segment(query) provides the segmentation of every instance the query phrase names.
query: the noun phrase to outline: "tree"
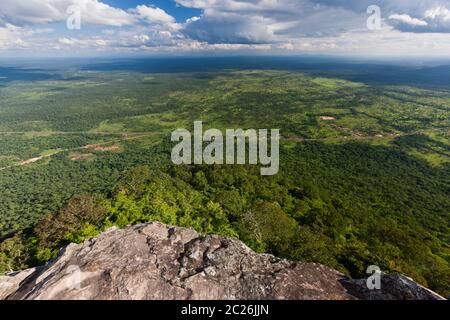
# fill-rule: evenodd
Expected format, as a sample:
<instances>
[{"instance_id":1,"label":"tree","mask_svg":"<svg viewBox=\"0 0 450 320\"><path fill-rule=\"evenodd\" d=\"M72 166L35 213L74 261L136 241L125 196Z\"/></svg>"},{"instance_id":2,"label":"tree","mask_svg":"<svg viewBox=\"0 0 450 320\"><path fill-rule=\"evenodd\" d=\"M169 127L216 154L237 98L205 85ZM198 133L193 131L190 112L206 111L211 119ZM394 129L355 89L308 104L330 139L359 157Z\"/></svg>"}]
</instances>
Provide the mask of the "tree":
<instances>
[{"instance_id":1,"label":"tree","mask_svg":"<svg viewBox=\"0 0 450 320\"><path fill-rule=\"evenodd\" d=\"M247 211L243 218L244 222L244 229L240 231L257 246L257 249L264 249L269 252L281 256L287 256L291 242L297 229L295 221L286 214L277 203L272 203L264 201L259 201L251 209Z\"/></svg>"},{"instance_id":2,"label":"tree","mask_svg":"<svg viewBox=\"0 0 450 320\"><path fill-rule=\"evenodd\" d=\"M55 216L49 215L40 220L40 221L34 229L34 232L38 239L39 245L41 247L53 247L61 244L67 237L67 236L80 230L87 224L95 226L99 225L105 217L107 213L106 209L98 203L98 199L94 196L88 195L83 195L72 198Z\"/></svg>"},{"instance_id":3,"label":"tree","mask_svg":"<svg viewBox=\"0 0 450 320\"><path fill-rule=\"evenodd\" d=\"M29 247L23 240L21 234L16 234L14 237L7 239L0 244L0 275L6 272L10 272L23 269L28 267L27 262L30 256L30 252Z\"/></svg>"}]
</instances>

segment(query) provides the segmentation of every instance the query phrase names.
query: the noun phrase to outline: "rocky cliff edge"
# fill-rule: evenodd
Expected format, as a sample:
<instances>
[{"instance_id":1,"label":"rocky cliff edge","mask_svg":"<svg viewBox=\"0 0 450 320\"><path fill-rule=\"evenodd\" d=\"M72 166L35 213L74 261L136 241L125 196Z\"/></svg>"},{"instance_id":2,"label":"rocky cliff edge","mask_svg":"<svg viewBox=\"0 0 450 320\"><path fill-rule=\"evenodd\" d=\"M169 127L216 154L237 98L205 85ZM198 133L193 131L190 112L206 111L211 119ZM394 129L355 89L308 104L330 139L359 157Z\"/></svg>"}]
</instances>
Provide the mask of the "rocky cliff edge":
<instances>
[{"instance_id":1,"label":"rocky cliff edge","mask_svg":"<svg viewBox=\"0 0 450 320\"><path fill-rule=\"evenodd\" d=\"M58 258L44 266L10 274L0 278L0 299L10 299L14 300L31 299L57 300L78 299L124 300L133 299L145 300L162 299L261 299L320 300L327 299L342 300L365 299L444 299L435 293L419 285L409 278L399 275L381 275L381 290L368 290L365 280L350 280L337 271L319 264L287 261L267 254L257 254L238 240L214 236L202 236L191 229L171 227L158 223L149 223L122 229L111 229L81 244L72 244L62 249Z\"/></svg>"}]
</instances>

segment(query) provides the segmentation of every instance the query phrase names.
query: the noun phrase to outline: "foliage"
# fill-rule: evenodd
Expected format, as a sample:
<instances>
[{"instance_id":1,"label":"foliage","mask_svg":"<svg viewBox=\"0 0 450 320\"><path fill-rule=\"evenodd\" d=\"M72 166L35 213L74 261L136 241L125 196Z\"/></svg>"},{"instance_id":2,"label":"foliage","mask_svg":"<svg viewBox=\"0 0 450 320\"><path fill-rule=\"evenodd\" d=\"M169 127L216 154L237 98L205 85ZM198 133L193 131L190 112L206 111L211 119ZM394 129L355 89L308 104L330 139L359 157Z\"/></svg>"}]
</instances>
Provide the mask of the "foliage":
<instances>
[{"instance_id":1,"label":"foliage","mask_svg":"<svg viewBox=\"0 0 450 320\"><path fill-rule=\"evenodd\" d=\"M82 242L113 226L121 227L151 221L194 228L201 233L237 237L257 252L269 252L285 258L323 263L356 277L364 277L367 266L376 264L384 270L401 272L443 294L450 294L450 201L448 196L450 168L448 129L450 93L446 90L434 88L425 89L401 86L371 86L339 79L315 77L296 72L278 71L229 71L203 74L149 75L131 72L83 73L84 78L67 81L16 82L0 88L0 131L18 131L0 136L0 168L14 166L0 171L0 273L40 264L55 257L60 247L70 242ZM252 166L172 166L169 159L171 146L168 135L172 129L184 127L190 129L194 120L204 120L205 127L228 128L280 128L283 136L279 175L272 177L260 177L259 168ZM83 147L112 140L119 148L115 151ZM61 152L29 165L20 165L21 161L56 151ZM70 155L74 151L89 156L73 160ZM134 134L145 131L146 136L129 139ZM333 121L320 120L325 115L337 119Z\"/></svg>"},{"instance_id":2,"label":"foliage","mask_svg":"<svg viewBox=\"0 0 450 320\"><path fill-rule=\"evenodd\" d=\"M27 263L30 256L30 248L22 238L21 234L16 234L15 236L4 241L0 243L0 275L6 272L10 272L23 269L27 267Z\"/></svg>"},{"instance_id":3,"label":"foliage","mask_svg":"<svg viewBox=\"0 0 450 320\"><path fill-rule=\"evenodd\" d=\"M69 235L73 234L79 230L94 226L99 225L106 215L106 211L104 207L98 204L98 200L94 197L89 195L85 195L71 198L66 205L54 215L49 215L42 218L33 230L38 240L38 247L47 247L60 245L68 239Z\"/></svg>"}]
</instances>

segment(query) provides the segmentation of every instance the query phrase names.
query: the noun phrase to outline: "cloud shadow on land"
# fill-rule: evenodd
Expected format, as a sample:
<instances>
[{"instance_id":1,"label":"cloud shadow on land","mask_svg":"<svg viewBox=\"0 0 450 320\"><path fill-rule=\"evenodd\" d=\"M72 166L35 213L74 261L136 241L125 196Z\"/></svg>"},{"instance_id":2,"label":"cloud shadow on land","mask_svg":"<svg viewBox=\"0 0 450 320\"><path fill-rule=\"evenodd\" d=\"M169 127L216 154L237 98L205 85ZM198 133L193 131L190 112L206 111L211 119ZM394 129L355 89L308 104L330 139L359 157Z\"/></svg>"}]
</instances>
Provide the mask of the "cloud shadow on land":
<instances>
[{"instance_id":1,"label":"cloud shadow on land","mask_svg":"<svg viewBox=\"0 0 450 320\"><path fill-rule=\"evenodd\" d=\"M374 85L409 85L423 87L433 87L450 88L450 65L438 66L427 66L419 67L381 63L353 62L349 60L339 59L304 57L234 56L236 57L193 57L159 58L123 59L100 60L82 65L81 70L100 71L124 71L150 73L173 73L196 72L214 72L232 70L280 70L304 72L311 75L344 79Z\"/></svg>"}]
</instances>

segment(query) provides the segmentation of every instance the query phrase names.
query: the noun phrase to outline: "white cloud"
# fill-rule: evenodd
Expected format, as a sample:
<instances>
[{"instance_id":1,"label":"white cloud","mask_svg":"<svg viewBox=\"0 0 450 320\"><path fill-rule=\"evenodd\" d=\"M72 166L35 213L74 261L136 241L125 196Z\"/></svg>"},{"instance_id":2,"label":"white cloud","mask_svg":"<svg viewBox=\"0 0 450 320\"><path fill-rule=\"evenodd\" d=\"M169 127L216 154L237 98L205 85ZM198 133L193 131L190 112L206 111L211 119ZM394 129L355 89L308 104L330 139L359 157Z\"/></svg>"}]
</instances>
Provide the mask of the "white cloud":
<instances>
[{"instance_id":1,"label":"white cloud","mask_svg":"<svg viewBox=\"0 0 450 320\"><path fill-rule=\"evenodd\" d=\"M416 12L416 16L412 16L408 14L394 14L389 17L392 21L393 26L400 31L411 32L438 33L450 33L450 10L445 6L439 5L437 6L427 7L428 9L420 11L415 10Z\"/></svg>"},{"instance_id":2,"label":"white cloud","mask_svg":"<svg viewBox=\"0 0 450 320\"><path fill-rule=\"evenodd\" d=\"M23 39L37 35L52 32L53 30L49 28L38 28L34 29L27 27L20 27L7 23L3 26L0 26L0 49L3 50L16 47L23 48L21 47L26 47L30 45L30 43Z\"/></svg>"},{"instance_id":3,"label":"white cloud","mask_svg":"<svg viewBox=\"0 0 450 320\"><path fill-rule=\"evenodd\" d=\"M7 25L4 27L0 27L0 48L3 49L9 46L14 42L18 40L22 34L19 28L15 27L11 25Z\"/></svg>"},{"instance_id":4,"label":"white cloud","mask_svg":"<svg viewBox=\"0 0 450 320\"><path fill-rule=\"evenodd\" d=\"M250 0L246 1L230 0L219 1L213 0L175 0L181 5L203 9L202 15L188 21L185 26L185 34L199 41L205 41L212 44L219 43L270 43L285 42L290 38L305 36L319 37L332 34L336 35L344 31L365 27L367 16L365 11L357 13L338 6L334 7L326 4L320 4L312 0Z\"/></svg>"},{"instance_id":5,"label":"white cloud","mask_svg":"<svg viewBox=\"0 0 450 320\"><path fill-rule=\"evenodd\" d=\"M208 10L203 16L198 19L192 19L185 24L183 33L194 40L203 41L212 44L228 44L232 43L237 44L251 44L266 43L274 41L274 32L270 28L271 21L262 16L243 16L235 13L219 12L212 10Z\"/></svg>"},{"instance_id":6,"label":"white cloud","mask_svg":"<svg viewBox=\"0 0 450 320\"><path fill-rule=\"evenodd\" d=\"M431 29L437 32L449 32L450 34L450 10L446 8L448 7L442 6L437 6L425 11L424 18L428 21L431 26Z\"/></svg>"},{"instance_id":7,"label":"white cloud","mask_svg":"<svg viewBox=\"0 0 450 320\"><path fill-rule=\"evenodd\" d=\"M449 45L432 41L449 41L450 32L450 0L347 0L174 0L181 6L200 9L200 13L183 22L177 21L170 13L149 4L140 4L134 8L124 9L114 7L99 0L0 0L0 49L17 48L39 50L53 48L73 54L75 48L88 51L147 52L164 52L262 50L277 52L308 52L381 54L418 52L417 46L424 51L433 49L443 55L449 53ZM65 10L71 5L77 5L81 8L82 32L61 29L68 15ZM366 26L368 15L366 11L367 7L378 2L383 19L382 30L369 31ZM41 34L50 22L57 31L55 34ZM99 25L104 28L93 28L92 25Z\"/></svg>"},{"instance_id":8,"label":"white cloud","mask_svg":"<svg viewBox=\"0 0 450 320\"><path fill-rule=\"evenodd\" d=\"M132 25L135 21L135 16L121 9L110 6L98 0L2 0L0 4L0 16L3 20L12 24L21 25L27 25L58 22L64 21L68 18L67 9L71 6L78 6L81 12L81 16L83 23L116 26Z\"/></svg>"},{"instance_id":9,"label":"white cloud","mask_svg":"<svg viewBox=\"0 0 450 320\"><path fill-rule=\"evenodd\" d=\"M76 40L70 38L62 37L64 38L59 38L58 41L60 44L67 45L72 45L76 43Z\"/></svg>"},{"instance_id":10,"label":"white cloud","mask_svg":"<svg viewBox=\"0 0 450 320\"><path fill-rule=\"evenodd\" d=\"M411 26L427 26L428 24L426 21L415 18L413 18L410 16L406 14L394 14L389 16L389 19L399 21L399 22L407 24Z\"/></svg>"},{"instance_id":11,"label":"white cloud","mask_svg":"<svg viewBox=\"0 0 450 320\"><path fill-rule=\"evenodd\" d=\"M145 5L140 5L131 11L139 15L140 18L145 19L149 22L151 23L162 24L175 23L175 18L168 14L163 10L159 8L155 7L149 7Z\"/></svg>"},{"instance_id":12,"label":"white cloud","mask_svg":"<svg viewBox=\"0 0 450 320\"><path fill-rule=\"evenodd\" d=\"M443 6L439 6L425 11L425 18L435 20L441 20L445 22L446 22L450 21L450 10Z\"/></svg>"}]
</instances>

